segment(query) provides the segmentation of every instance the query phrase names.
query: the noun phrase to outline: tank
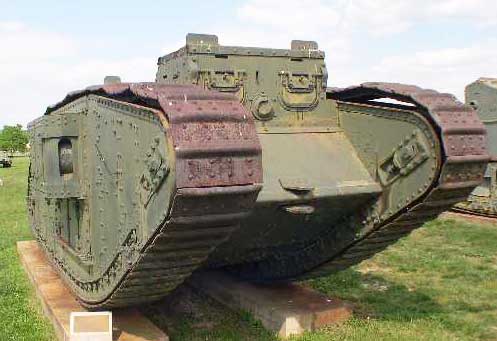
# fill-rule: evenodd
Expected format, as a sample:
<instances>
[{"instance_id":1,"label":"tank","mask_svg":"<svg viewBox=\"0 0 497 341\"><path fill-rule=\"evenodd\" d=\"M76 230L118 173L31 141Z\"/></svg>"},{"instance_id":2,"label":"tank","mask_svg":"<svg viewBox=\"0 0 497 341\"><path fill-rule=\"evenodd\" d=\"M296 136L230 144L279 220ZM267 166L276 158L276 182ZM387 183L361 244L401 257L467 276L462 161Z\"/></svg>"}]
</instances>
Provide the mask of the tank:
<instances>
[{"instance_id":1,"label":"tank","mask_svg":"<svg viewBox=\"0 0 497 341\"><path fill-rule=\"evenodd\" d=\"M488 135L488 147L491 158L485 173L483 182L480 186L476 187L467 200L454 206L454 210L460 212L493 217L497 217L497 114L497 79L493 78L481 78L476 81L468 85L465 90L466 103L474 108L477 112L484 125L486 126Z\"/></svg>"},{"instance_id":2,"label":"tank","mask_svg":"<svg viewBox=\"0 0 497 341\"><path fill-rule=\"evenodd\" d=\"M0 151L0 164L1 164L3 168L7 168L12 166L12 160L9 155L5 152L4 151Z\"/></svg>"},{"instance_id":3,"label":"tank","mask_svg":"<svg viewBox=\"0 0 497 341\"><path fill-rule=\"evenodd\" d=\"M264 282L289 281L320 276L341 270L367 259L464 199L481 183L488 160L485 128L472 108L459 102L451 95L408 85L385 83L368 83L344 89L327 88L328 74L323 55L314 41L292 41L290 49L280 49L220 46L215 35L188 34L184 48L160 58L155 83L121 83L117 80L70 94L29 125L32 146L28 201L30 221L36 238L72 290L88 308L112 308L154 301L169 294L195 271L202 269L223 269L248 280Z\"/></svg>"}]
</instances>

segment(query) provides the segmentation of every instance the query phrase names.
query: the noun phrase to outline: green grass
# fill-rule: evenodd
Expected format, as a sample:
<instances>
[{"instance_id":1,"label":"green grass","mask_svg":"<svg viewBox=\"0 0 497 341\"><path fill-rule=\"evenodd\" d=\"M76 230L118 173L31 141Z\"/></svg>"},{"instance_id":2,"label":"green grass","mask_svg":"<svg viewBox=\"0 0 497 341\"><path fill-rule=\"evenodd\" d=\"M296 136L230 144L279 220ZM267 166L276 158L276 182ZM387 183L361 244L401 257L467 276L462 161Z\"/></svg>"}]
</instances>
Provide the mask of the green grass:
<instances>
[{"instance_id":1,"label":"green grass","mask_svg":"<svg viewBox=\"0 0 497 341\"><path fill-rule=\"evenodd\" d=\"M28 159L24 158L14 158L12 168L0 168L0 177L3 181L3 186L0 187L0 340L53 340L54 336L52 328L42 316L40 306L37 301L29 281L20 264L16 248L16 242L20 240L28 240L33 238L27 223L27 218L25 200L26 196Z\"/></svg>"},{"instance_id":2,"label":"green grass","mask_svg":"<svg viewBox=\"0 0 497 341\"><path fill-rule=\"evenodd\" d=\"M342 273L303 283L329 295L345 299L354 305L355 317L344 324L292 339L310 341L349 340L497 340L497 225L470 223L452 220L436 220L372 259ZM55 336L49 324L43 317L37 301L19 262L15 246L16 241L32 238L27 223L25 207L27 159L15 159L13 168L0 170L0 177L5 183L0 192L0 340L52 340ZM163 302L144 308L153 321L168 331L173 340L277 340L247 313L233 313L209 299L184 289Z\"/></svg>"},{"instance_id":3,"label":"green grass","mask_svg":"<svg viewBox=\"0 0 497 341\"><path fill-rule=\"evenodd\" d=\"M333 276L311 281L309 284L320 291L343 298L356 304L357 309L356 318L345 326L334 330L336 338L361 340L369 333L380 339L427 340L455 339L462 340L497 340L497 226L487 224L483 225L451 220L435 220L388 250L354 268Z\"/></svg>"}]
</instances>

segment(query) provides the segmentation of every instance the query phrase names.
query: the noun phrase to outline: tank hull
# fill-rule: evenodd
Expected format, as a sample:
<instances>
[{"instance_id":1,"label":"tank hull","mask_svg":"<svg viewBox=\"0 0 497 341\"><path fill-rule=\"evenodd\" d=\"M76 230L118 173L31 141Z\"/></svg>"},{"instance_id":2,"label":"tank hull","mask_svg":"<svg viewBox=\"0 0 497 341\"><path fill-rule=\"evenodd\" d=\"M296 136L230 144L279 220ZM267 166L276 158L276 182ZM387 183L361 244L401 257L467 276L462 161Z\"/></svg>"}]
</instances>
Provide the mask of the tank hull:
<instances>
[{"instance_id":1,"label":"tank hull","mask_svg":"<svg viewBox=\"0 0 497 341\"><path fill-rule=\"evenodd\" d=\"M167 295L199 268L223 268L250 280L272 282L316 277L344 269L376 254L469 195L482 180L488 157L485 129L473 109L456 101L453 96L406 85L387 83L369 83L346 89L327 89L324 56L313 42L294 41L290 50L264 49L220 46L214 36L190 35L184 48L160 59L156 83L111 83L70 94L30 125L32 151L28 199L29 214L33 232L51 260L81 301L90 308L111 308L153 301Z\"/></svg>"}]
</instances>

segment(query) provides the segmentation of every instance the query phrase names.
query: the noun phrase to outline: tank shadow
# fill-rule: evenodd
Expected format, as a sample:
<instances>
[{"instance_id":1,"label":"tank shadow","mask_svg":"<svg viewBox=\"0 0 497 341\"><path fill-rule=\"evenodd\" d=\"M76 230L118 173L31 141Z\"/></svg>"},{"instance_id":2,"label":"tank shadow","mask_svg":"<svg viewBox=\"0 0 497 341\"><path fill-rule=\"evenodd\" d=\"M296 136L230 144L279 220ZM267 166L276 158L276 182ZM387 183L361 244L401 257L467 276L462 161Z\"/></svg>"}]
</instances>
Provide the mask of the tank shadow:
<instances>
[{"instance_id":1,"label":"tank shadow","mask_svg":"<svg viewBox=\"0 0 497 341\"><path fill-rule=\"evenodd\" d=\"M433 299L433 296L424 289L412 287L389 280L382 276L371 272L364 273L353 269L350 269L322 278L304 282L304 284L332 297L337 297L353 304L355 316L359 318L372 318L384 320L407 321L435 316L446 312L444 308Z\"/></svg>"},{"instance_id":2,"label":"tank shadow","mask_svg":"<svg viewBox=\"0 0 497 341\"><path fill-rule=\"evenodd\" d=\"M245 312L234 312L207 296L188 286L182 285L164 299L146 307L142 307L141 311L155 324L169 335L172 340L194 341L199 340L230 340L251 341L255 340L274 341L280 340L262 327L259 321L254 320L250 314Z\"/></svg>"},{"instance_id":3,"label":"tank shadow","mask_svg":"<svg viewBox=\"0 0 497 341\"><path fill-rule=\"evenodd\" d=\"M380 275L371 272L363 273L351 269L319 279L307 281L301 284L317 290L333 298L339 298L353 304L355 318L364 319L388 320L401 322L427 318L447 313L445 309L433 299L433 295L422 289L412 288L397 282L391 281ZM247 313L235 313L210 298L195 290L185 286L182 286L165 299L142 310L153 322L166 331L174 340L202 340L216 335L239 340L278 340Z\"/></svg>"}]
</instances>

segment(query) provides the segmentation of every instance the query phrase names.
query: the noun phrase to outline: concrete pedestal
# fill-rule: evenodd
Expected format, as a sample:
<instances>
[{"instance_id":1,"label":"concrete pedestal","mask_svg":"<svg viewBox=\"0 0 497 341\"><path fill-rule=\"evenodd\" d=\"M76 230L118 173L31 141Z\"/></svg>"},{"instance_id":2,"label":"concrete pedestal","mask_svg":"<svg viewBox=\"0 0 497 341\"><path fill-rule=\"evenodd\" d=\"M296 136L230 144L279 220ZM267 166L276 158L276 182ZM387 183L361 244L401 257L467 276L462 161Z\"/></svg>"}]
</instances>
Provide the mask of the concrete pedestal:
<instances>
[{"instance_id":1,"label":"concrete pedestal","mask_svg":"<svg viewBox=\"0 0 497 341\"><path fill-rule=\"evenodd\" d=\"M284 338L345 321L352 316L352 309L350 305L340 300L327 297L311 289L294 284L286 284L266 285L254 284L238 280L222 272L201 272L195 274L187 281L188 285L200 291L233 310L239 311L243 310L252 313L256 319L261 321L263 326Z\"/></svg>"}]
</instances>

